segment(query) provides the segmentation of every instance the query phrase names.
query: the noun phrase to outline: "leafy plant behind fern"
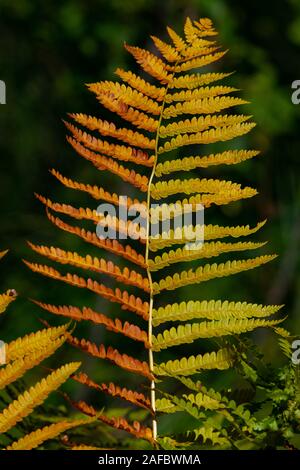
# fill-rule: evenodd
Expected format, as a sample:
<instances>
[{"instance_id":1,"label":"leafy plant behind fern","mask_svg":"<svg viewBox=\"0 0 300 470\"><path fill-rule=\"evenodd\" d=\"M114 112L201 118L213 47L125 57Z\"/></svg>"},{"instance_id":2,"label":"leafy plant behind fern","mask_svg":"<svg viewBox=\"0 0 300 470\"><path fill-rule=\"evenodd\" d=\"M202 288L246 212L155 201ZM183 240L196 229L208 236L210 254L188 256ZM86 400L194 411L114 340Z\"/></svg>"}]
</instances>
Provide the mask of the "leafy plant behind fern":
<instances>
[{"instance_id":1,"label":"leafy plant behind fern","mask_svg":"<svg viewBox=\"0 0 300 470\"><path fill-rule=\"evenodd\" d=\"M189 430L173 430L165 436L159 438L160 445L166 449L196 449L200 446L207 449L270 450L295 450L300 448L300 430L299 413L300 395L299 366L291 362L292 350L291 341L296 337L286 336L279 339L280 348L289 361L281 367L277 368L266 362L257 345L250 340L244 338L240 340L238 357L235 366L237 372L238 384L234 383L232 388L225 388L220 391L205 387L202 380L193 380L188 377L178 376L177 380L183 388L183 393L179 396L166 395L159 403L168 413L185 412L192 418L192 425Z\"/></svg>"},{"instance_id":2,"label":"leafy plant behind fern","mask_svg":"<svg viewBox=\"0 0 300 470\"><path fill-rule=\"evenodd\" d=\"M205 265L205 259L260 248L264 243L242 240L257 232L265 223L260 221L255 227L206 224L204 228L204 245L188 250L185 245L189 240L188 234L202 228L191 226L151 236L151 224L172 219L189 203L193 213L199 204L203 205L209 218L209 207L224 205L255 196L257 191L234 182L205 177L204 170L217 165L235 165L258 155L258 150L228 148L221 152L213 154L205 151L207 144L230 141L249 132L254 126L250 116L231 112L231 108L245 104L245 100L234 96L235 88L223 85L211 85L228 77L230 73L208 72L193 72L218 61L225 55L213 39L216 33L211 21L205 18L192 22L188 17L184 26L184 38L168 27L171 45L153 36L152 40L160 56L141 48L125 45L126 49L141 67L143 76L118 68L116 73L122 82L104 81L87 85L103 106L127 125L118 124L84 114L70 114L74 124L67 122L68 141L76 152L96 167L103 182L100 186L74 181L52 169L53 175L66 187L89 194L96 200L113 204L121 210L137 203L146 225L107 216L91 207L79 208L38 196L39 200L45 205L48 218L57 227L78 237L99 250L99 256L83 255L60 248L29 244L35 252L61 265L70 265L81 270L79 274L67 273L47 265L25 262L32 270L43 275L92 292L117 305L119 309L128 312L128 319L124 322L88 307L80 308L75 305L52 305L37 300L38 305L56 315L100 325L143 345L145 353L141 359L112 347L69 335L68 342L88 355L112 362L118 377L117 367L141 377L141 389L131 390L118 383L97 383L85 373L77 374L75 380L100 392L123 399L140 408L148 410L152 417L152 427L138 421L132 423L122 418L100 418L110 425L153 443L157 440L156 413L175 409L167 398L156 399L156 380L171 377L188 377L205 370L230 368L234 365L236 349L222 341L229 336L242 334L263 326L275 327L279 321L273 317L280 307L219 300L189 300L179 303L162 303L169 292L176 300L177 289L253 269L272 260L275 255L263 255ZM171 355L170 347L215 338L224 343L218 350L186 357ZM128 232L138 234L134 242L98 238L93 223L105 226L125 236ZM123 181L127 199L108 191L112 176ZM75 407L93 417L98 412L86 402L76 402ZM205 408L213 407L216 398L202 395L198 398ZM182 156L185 146L196 148L196 156ZM197 263L197 268L182 269L180 263ZM199 172L199 178L188 178L186 173L192 170ZM91 230L77 224L74 219L91 224ZM92 278L81 274L85 271L94 273ZM134 187L140 192L138 197L132 196ZM68 223L60 216L67 216L74 221ZM154 201L160 204L158 209L150 207Z\"/></svg>"}]
</instances>

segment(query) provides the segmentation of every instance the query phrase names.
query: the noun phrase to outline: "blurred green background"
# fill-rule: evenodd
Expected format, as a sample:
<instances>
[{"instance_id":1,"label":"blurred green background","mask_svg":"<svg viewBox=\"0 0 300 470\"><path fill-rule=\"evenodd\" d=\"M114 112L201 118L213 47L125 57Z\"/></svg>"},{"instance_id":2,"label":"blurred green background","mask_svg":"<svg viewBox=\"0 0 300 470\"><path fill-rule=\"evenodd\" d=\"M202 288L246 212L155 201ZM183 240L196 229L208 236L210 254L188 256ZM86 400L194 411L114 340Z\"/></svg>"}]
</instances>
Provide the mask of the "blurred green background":
<instances>
[{"instance_id":1,"label":"blurred green background","mask_svg":"<svg viewBox=\"0 0 300 470\"><path fill-rule=\"evenodd\" d=\"M0 0L0 79L5 81L7 89L7 105L0 105L1 193L1 249L10 248L10 253L1 263L1 290L14 287L21 297L5 316L1 317L1 338L7 340L40 327L39 318L52 319L26 299L31 298L62 304L107 306L89 293L60 284L29 272L20 259L38 259L26 245L26 240L59 246L85 252L80 243L57 229L47 220L42 206L33 196L34 191L61 202L89 203L95 209L97 204L80 194L75 195L63 187L49 174L48 169L54 167L67 176L85 182L101 184L102 175L86 162L76 156L65 141L65 130L61 120L70 112L81 112L98 116L107 116L83 84L105 79L112 80L117 67L138 69L123 47L123 42L152 48L149 37L152 33L166 39L165 26L170 25L181 34L184 18L188 15L195 19L209 16L220 33L219 42L231 50L221 64L221 71L236 71L229 83L242 90L241 95L252 102L242 112L252 114L258 125L244 140L243 145L262 150L262 157L226 170L222 166L212 173L218 178L222 175L258 188L261 195L238 205L221 209L226 224L254 224L268 217L268 223L257 238L270 240L266 251L280 254L276 261L255 271L194 288L195 297L206 298L242 299L251 302L285 303L286 324L294 334L300 332L300 259L300 202L299 167L300 141L299 137L300 107L291 103L291 83L300 77L300 1L296 0L265 2L254 0L241 2L237 0L109 0L69 0L46 2L39 0ZM261 331L256 336L269 359L275 362L279 359L273 336ZM115 379L115 371L91 360L87 365L97 379ZM101 342L105 334L87 325L81 331L93 339ZM110 336L112 342L127 352L132 347L130 342ZM107 310L116 316L121 309L111 304ZM185 290L176 300L181 300L188 296Z\"/></svg>"}]
</instances>

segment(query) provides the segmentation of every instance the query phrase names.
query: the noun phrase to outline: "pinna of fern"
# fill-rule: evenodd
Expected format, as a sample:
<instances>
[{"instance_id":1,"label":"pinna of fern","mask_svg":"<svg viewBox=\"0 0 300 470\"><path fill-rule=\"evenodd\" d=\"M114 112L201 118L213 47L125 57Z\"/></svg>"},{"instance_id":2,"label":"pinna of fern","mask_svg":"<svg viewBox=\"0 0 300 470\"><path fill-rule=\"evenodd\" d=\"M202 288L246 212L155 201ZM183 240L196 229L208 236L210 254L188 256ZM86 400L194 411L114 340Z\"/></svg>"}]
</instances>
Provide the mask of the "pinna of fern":
<instances>
[{"instance_id":1,"label":"pinna of fern","mask_svg":"<svg viewBox=\"0 0 300 470\"><path fill-rule=\"evenodd\" d=\"M20 391L21 386L15 387L12 399L11 396L11 387L16 385L17 381L24 378L25 374L53 354L66 340L68 325L63 325L59 327L48 328L37 331L3 344L4 351L1 355L0 374L0 399L1 403L0 414L0 446L4 445L6 450L31 450L67 431L77 426L84 425L92 421L86 418L74 420L62 420L50 426L46 426L26 432L27 426L23 427L25 419L40 405L48 398L49 394L58 388L78 369L81 363L75 362L66 364L58 368L27 389ZM0 295L0 310L3 314L10 303L17 299L17 293L13 288ZM8 252L0 252L0 259Z\"/></svg>"},{"instance_id":2,"label":"pinna of fern","mask_svg":"<svg viewBox=\"0 0 300 470\"><path fill-rule=\"evenodd\" d=\"M85 374L76 376L75 380L114 397L126 400L139 407L147 408L152 416L152 430L144 423L122 423L121 428L136 436L154 442L157 438L155 383L157 378L173 376L189 376L205 370L230 368L234 364L235 350L226 344L217 350L187 357L175 355L166 361L161 350L203 339L223 338L248 332L263 326L274 327L281 321L272 317L281 307L250 304L243 300L236 302L217 299L164 303L164 295L177 289L236 274L258 267L272 260L275 255L260 255L207 263L206 259L220 257L230 253L247 252L261 248L264 244L243 239L259 231L264 221L253 227L206 224L202 227L190 225L153 234L150 227L159 221L169 222L188 205L193 214L200 203L205 209L208 218L211 208L250 198L257 194L256 189L238 183L206 176L204 170L217 165L235 165L259 155L257 150L226 148L226 143L248 133L254 126L251 116L239 113L235 108L248 102L236 95L236 88L219 83L231 74L206 70L226 55L215 42L216 32L210 19L204 18L196 22L187 17L184 27L184 37L179 36L172 28L167 28L171 44L152 36L158 55L139 47L124 45L141 69L141 74L119 69L115 72L121 81L103 81L87 85L101 105L114 115L121 124L80 113L69 114L67 140L74 150L98 169L103 186L74 181L53 169L52 173L65 187L86 193L97 201L113 204L116 209L130 206L133 201L138 205L143 224L109 215L90 207L78 207L53 201L42 195L37 197L45 205L48 219L61 230L73 234L97 250L97 256L80 254L58 247L30 244L34 251L60 265L78 268L78 275L41 264L25 261L32 270L43 275L92 292L117 305L116 309L128 311L128 320L111 319L103 312L96 311L89 307L80 308L75 305L53 305L37 300L41 307L55 315L104 326L109 330L143 344L146 355L138 358L110 346L94 343L87 339L69 335L68 342L88 355L112 362L114 366L141 377L141 385L148 382L149 398L145 393L145 387L131 391L119 383L99 384ZM139 193L135 199L126 199L108 189L113 177L127 185L126 193L131 194L134 188ZM123 239L112 240L95 236L95 223L115 230ZM204 227L204 245L186 249L189 232L196 233ZM93 417L97 411L86 402L73 404ZM214 154L206 147L217 142L223 142L224 150ZM76 220L91 224L91 229L78 225ZM186 149L194 149L196 155L185 155ZM188 177L189 170L197 171L197 177ZM128 233L135 233L134 247ZM117 427L116 420L107 423ZM154 201L159 207L152 207Z\"/></svg>"}]
</instances>

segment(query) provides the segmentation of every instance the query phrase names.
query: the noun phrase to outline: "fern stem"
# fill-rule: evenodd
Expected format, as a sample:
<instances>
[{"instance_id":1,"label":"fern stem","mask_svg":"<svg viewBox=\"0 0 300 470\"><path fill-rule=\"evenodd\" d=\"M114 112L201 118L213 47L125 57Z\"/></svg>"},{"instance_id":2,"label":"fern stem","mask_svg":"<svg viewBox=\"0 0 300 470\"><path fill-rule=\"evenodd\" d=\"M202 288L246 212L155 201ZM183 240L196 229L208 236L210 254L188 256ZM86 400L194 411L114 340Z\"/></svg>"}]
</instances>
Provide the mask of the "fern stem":
<instances>
[{"instance_id":1,"label":"fern stem","mask_svg":"<svg viewBox=\"0 0 300 470\"><path fill-rule=\"evenodd\" d=\"M145 254L145 261L149 283L150 291L149 308L148 331L149 355L149 368L153 375L154 369L154 358L152 346L152 316L154 296L153 293L153 286L152 277L148 262L149 258L149 243L151 230L150 217L151 195L151 185L154 177L158 159L159 136L159 132L163 116L164 109L166 103L165 99L168 92L170 82L166 85L164 98L162 102L161 111L158 122L158 126L156 134L155 145L155 158L151 174L149 179L147 195L147 228L146 232L147 234ZM156 403L155 380L152 380L150 387L150 398L152 413L153 411L152 428L153 440L156 441L157 437ZM174 73L172 77L173 79Z\"/></svg>"},{"instance_id":2,"label":"fern stem","mask_svg":"<svg viewBox=\"0 0 300 470\"><path fill-rule=\"evenodd\" d=\"M155 380L152 380L150 386L150 400L152 411L153 411L152 428L153 437L154 441L157 439L157 431L156 408L156 403L155 384ZM151 311L151 315L149 315L148 332L149 344L152 345L152 341L150 344L150 340L152 337L152 317L153 301L153 297L152 295L150 300L149 307L149 314ZM150 347L149 350L149 367L152 373L153 373L154 365L154 360L152 347ZM151 317L151 322L150 320Z\"/></svg>"},{"instance_id":3,"label":"fern stem","mask_svg":"<svg viewBox=\"0 0 300 470\"><path fill-rule=\"evenodd\" d=\"M150 210L151 198L150 189L152 180L154 176L157 158L157 151L156 156L149 183L147 198L147 238L146 243L145 262L147 269L147 274L149 282L150 292L149 308L148 329L148 335L149 351L148 355L149 359L149 368L152 374L154 369L154 361L152 345L152 322L153 300L153 289L152 276L149 267L148 263L149 257L149 249L150 227ZM150 396L151 408L153 413L152 426L152 431L154 442L157 438L157 428L156 411L156 407L155 380L151 380L150 389Z\"/></svg>"}]
</instances>

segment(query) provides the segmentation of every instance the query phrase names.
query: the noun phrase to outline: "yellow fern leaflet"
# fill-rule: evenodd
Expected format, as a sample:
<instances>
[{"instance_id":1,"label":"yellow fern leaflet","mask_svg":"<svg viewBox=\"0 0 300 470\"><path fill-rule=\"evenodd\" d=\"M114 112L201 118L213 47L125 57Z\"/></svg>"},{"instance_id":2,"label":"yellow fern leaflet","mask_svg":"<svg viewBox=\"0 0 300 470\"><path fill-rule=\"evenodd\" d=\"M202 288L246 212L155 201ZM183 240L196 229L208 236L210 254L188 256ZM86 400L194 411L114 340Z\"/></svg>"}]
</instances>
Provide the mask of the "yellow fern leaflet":
<instances>
[{"instance_id":1,"label":"yellow fern leaflet","mask_svg":"<svg viewBox=\"0 0 300 470\"><path fill-rule=\"evenodd\" d=\"M63 344L65 340L65 336L61 336L60 338L54 340L50 340L45 346L41 345L40 349L26 355L10 363L5 367L0 370L0 389L2 389L19 378L24 375L26 371L34 367L52 354Z\"/></svg>"},{"instance_id":2,"label":"yellow fern leaflet","mask_svg":"<svg viewBox=\"0 0 300 470\"><path fill-rule=\"evenodd\" d=\"M19 338L8 343L6 347L6 358L7 362L13 361L28 355L39 354L41 350L48 347L50 343L55 342L59 337L64 336L67 330L68 325L64 325L58 327L46 328Z\"/></svg>"},{"instance_id":3,"label":"yellow fern leaflet","mask_svg":"<svg viewBox=\"0 0 300 470\"><path fill-rule=\"evenodd\" d=\"M233 365L234 361L234 352L225 348L217 351L218 352L207 353L203 355L192 356L185 358L170 360L165 363L160 363L154 367L154 372L160 376L175 376L180 375L187 376L195 374L202 370L218 369L220 370L227 369Z\"/></svg>"},{"instance_id":4,"label":"yellow fern leaflet","mask_svg":"<svg viewBox=\"0 0 300 470\"><path fill-rule=\"evenodd\" d=\"M191 301L172 304L153 310L153 324L157 326L163 323L171 321L182 321L200 319L219 320L232 319L234 318L239 319L255 317L259 318L268 317L277 312L283 306L272 305L262 306L264 305L253 304L245 302L240 302L215 300L205 301Z\"/></svg>"},{"instance_id":5,"label":"yellow fern leaflet","mask_svg":"<svg viewBox=\"0 0 300 470\"><path fill-rule=\"evenodd\" d=\"M14 442L5 449L8 450L31 450L37 447L47 440L52 439L62 433L68 430L78 426L82 426L94 421L95 417L90 419L86 419L69 421L62 421L42 428L32 432Z\"/></svg>"},{"instance_id":6,"label":"yellow fern leaflet","mask_svg":"<svg viewBox=\"0 0 300 470\"><path fill-rule=\"evenodd\" d=\"M230 319L215 321L181 325L176 329L174 327L161 333L156 337L152 337L152 341L154 350L158 351L174 346L182 344L190 343L197 339L231 335L234 334L239 334L251 331L259 327L276 325L283 320L273 320L257 319L251 318L253 319Z\"/></svg>"},{"instance_id":7,"label":"yellow fern leaflet","mask_svg":"<svg viewBox=\"0 0 300 470\"><path fill-rule=\"evenodd\" d=\"M53 372L44 379L43 379L34 386L30 387L30 389L20 396L1 412L0 417L0 432L6 432L18 422L31 413L33 409L42 403L46 398L50 392L56 389L73 373L77 370L81 363L71 363L63 366Z\"/></svg>"},{"instance_id":8,"label":"yellow fern leaflet","mask_svg":"<svg viewBox=\"0 0 300 470\"><path fill-rule=\"evenodd\" d=\"M174 277L168 276L164 279L162 279L157 283L152 284L155 295L159 293L163 290L173 290L186 285L207 281L214 278L227 276L251 269L266 263L274 259L277 255L265 255L259 257L242 260L226 261L228 262L219 264L215 263L211 265L207 264L203 267L201 266L194 271L192 269L188 271L183 271L172 276Z\"/></svg>"}]
</instances>

